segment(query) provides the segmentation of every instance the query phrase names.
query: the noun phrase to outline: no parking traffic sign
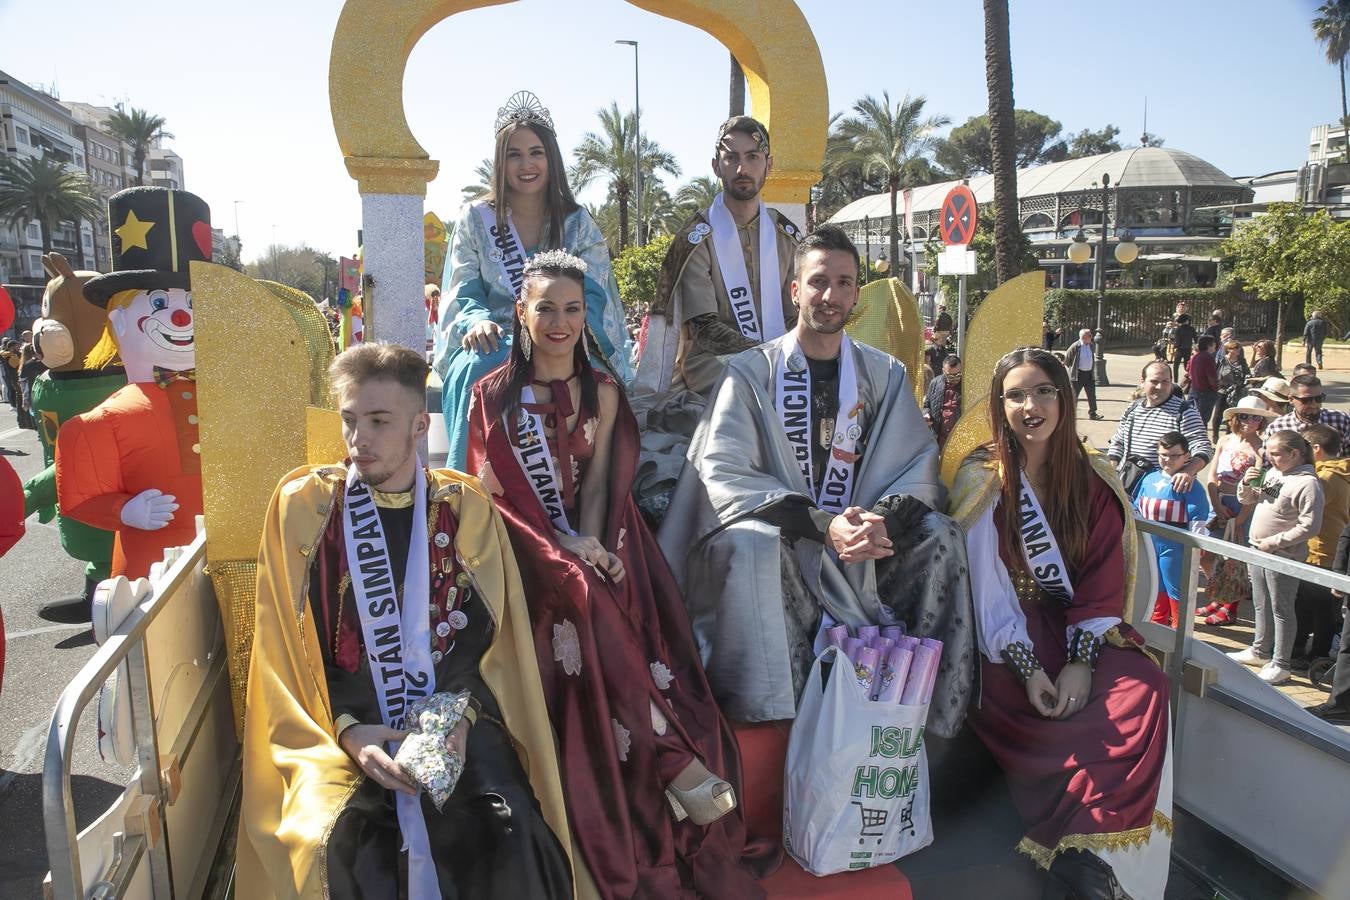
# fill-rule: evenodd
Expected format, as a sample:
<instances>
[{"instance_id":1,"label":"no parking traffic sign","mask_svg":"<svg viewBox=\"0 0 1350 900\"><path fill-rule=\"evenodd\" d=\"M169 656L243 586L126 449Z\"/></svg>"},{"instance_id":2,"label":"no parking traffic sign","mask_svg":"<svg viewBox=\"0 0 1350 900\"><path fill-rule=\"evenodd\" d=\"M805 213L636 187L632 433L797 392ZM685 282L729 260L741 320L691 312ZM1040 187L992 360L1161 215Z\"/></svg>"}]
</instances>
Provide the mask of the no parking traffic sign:
<instances>
[{"instance_id":1,"label":"no parking traffic sign","mask_svg":"<svg viewBox=\"0 0 1350 900\"><path fill-rule=\"evenodd\" d=\"M947 246L968 245L974 237L977 224L977 205L973 194L965 184L959 184L950 190L943 201L940 214L940 236Z\"/></svg>"}]
</instances>

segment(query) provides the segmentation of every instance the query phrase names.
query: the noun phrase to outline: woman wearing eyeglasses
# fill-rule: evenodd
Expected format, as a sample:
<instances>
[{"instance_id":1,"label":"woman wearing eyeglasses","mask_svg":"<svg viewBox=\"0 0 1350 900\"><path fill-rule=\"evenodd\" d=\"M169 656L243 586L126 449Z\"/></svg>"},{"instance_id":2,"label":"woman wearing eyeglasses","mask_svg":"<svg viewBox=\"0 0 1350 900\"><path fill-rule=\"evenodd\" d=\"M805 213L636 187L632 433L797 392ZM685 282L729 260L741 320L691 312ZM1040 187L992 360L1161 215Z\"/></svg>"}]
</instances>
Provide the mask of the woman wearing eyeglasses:
<instances>
[{"instance_id":1,"label":"woman wearing eyeglasses","mask_svg":"<svg viewBox=\"0 0 1350 900\"><path fill-rule=\"evenodd\" d=\"M991 444L962 463L952 493L953 516L966 531L981 658L982 698L967 720L1005 772L1028 832L1018 848L1048 870L1051 883L1070 897L1159 897L1164 893L1170 848L1172 797L1167 678L1143 650L1143 639L1128 625L1137 541L1129 501L1106 458L1089 453L1077 435L1073 397L1067 372L1055 356L1027 347L1006 355L997 364L990 393Z\"/></svg>"},{"instance_id":2,"label":"woman wearing eyeglasses","mask_svg":"<svg viewBox=\"0 0 1350 900\"><path fill-rule=\"evenodd\" d=\"M1222 351L1216 361L1219 390L1219 397L1212 421L1213 439L1216 443L1220 438L1219 427L1226 418L1225 411L1234 406L1247 394L1247 380L1251 375L1241 343L1235 340L1228 340L1223 344Z\"/></svg>"}]
</instances>

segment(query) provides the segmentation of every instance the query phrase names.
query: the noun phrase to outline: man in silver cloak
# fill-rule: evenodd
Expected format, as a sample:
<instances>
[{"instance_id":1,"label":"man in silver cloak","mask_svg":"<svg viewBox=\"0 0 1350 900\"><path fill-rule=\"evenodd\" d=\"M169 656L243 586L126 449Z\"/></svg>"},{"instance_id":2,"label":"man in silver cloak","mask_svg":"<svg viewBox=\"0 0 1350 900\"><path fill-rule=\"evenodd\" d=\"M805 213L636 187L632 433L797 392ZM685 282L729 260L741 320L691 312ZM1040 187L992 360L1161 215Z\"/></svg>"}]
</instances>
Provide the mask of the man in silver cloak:
<instances>
[{"instance_id":1,"label":"man in silver cloak","mask_svg":"<svg viewBox=\"0 0 1350 900\"><path fill-rule=\"evenodd\" d=\"M796 328L780 338L733 356L696 431L658 539L681 584L709 680L726 715L741 722L791 719L813 657L812 644L824 613L849 626L903 622L911 634L944 640L944 651L930 711L929 729L945 738L959 730L974 681L974 629L963 536L953 521L934 511L945 507L938 448L919 411L905 366L884 352L849 340L842 329L857 299L858 253L843 231L825 225L804 240L794 255L793 301L800 311Z\"/></svg>"}]
</instances>

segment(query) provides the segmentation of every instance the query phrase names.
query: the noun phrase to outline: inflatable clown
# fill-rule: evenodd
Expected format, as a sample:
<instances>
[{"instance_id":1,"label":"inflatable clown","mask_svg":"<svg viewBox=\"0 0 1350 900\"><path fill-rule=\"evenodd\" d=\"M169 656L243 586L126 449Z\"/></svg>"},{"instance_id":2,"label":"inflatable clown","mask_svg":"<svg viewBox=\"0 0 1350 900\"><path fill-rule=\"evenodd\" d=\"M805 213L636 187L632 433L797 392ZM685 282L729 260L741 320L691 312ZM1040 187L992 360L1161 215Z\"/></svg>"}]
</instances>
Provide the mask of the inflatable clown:
<instances>
[{"instance_id":1,"label":"inflatable clown","mask_svg":"<svg viewBox=\"0 0 1350 900\"><path fill-rule=\"evenodd\" d=\"M83 287L98 272L76 272L62 255L53 252L42 257L49 280L42 301L42 316L33 323L34 344L48 368L32 384L32 408L43 450L46 468L23 483L26 514L37 513L43 523L58 515L55 464L56 441L60 426L69 419L94 408L127 383L121 365L86 368L86 358L101 339L106 319L105 309L86 300ZM95 585L110 574L114 533L61 515L56 521L62 546L68 556L86 563L85 586L82 595L47 607L69 606L86 621Z\"/></svg>"},{"instance_id":2,"label":"inflatable clown","mask_svg":"<svg viewBox=\"0 0 1350 900\"><path fill-rule=\"evenodd\" d=\"M129 383L94 409L63 423L57 438L56 479L61 514L116 533L111 575L148 576L150 565L161 558L165 547L190 543L195 533L195 517L202 509L193 316L188 263L211 260L210 210L201 199L187 192L141 186L117 193L108 200L114 271L92 279L84 286L87 300L108 310L103 336L86 361L93 368L120 358Z\"/></svg>"}]
</instances>

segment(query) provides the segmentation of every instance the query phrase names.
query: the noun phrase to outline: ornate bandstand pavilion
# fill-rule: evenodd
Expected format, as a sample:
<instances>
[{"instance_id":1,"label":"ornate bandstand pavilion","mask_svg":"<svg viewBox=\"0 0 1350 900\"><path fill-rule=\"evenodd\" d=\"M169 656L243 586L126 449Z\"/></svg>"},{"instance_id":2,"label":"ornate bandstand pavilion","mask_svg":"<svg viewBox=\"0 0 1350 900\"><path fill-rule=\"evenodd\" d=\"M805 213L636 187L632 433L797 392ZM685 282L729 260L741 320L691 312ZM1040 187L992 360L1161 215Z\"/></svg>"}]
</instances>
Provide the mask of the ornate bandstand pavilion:
<instances>
[{"instance_id":1,"label":"ornate bandstand pavilion","mask_svg":"<svg viewBox=\"0 0 1350 900\"><path fill-rule=\"evenodd\" d=\"M1048 270L1049 287L1091 287L1094 262L1076 265L1068 259L1067 250L1081 227L1094 248L1101 234L1104 205L1109 238L1113 242L1128 231L1139 244L1139 259L1129 280L1133 287L1212 286L1216 263L1207 251L1231 233L1233 205L1250 202L1253 191L1208 162L1184 151L1163 147L1140 147L1018 170L1017 187L1020 223L1042 266ZM845 228L873 261L885 255L889 231L890 195L885 192L853 201L828 220ZM945 196L958 181L948 181L914 189L911 196L912 230L902 249L913 255L922 272L925 243L937 236L939 210ZM967 180L983 215L988 213L995 194L991 174ZM1107 285L1122 283L1122 271L1108 254Z\"/></svg>"}]
</instances>

